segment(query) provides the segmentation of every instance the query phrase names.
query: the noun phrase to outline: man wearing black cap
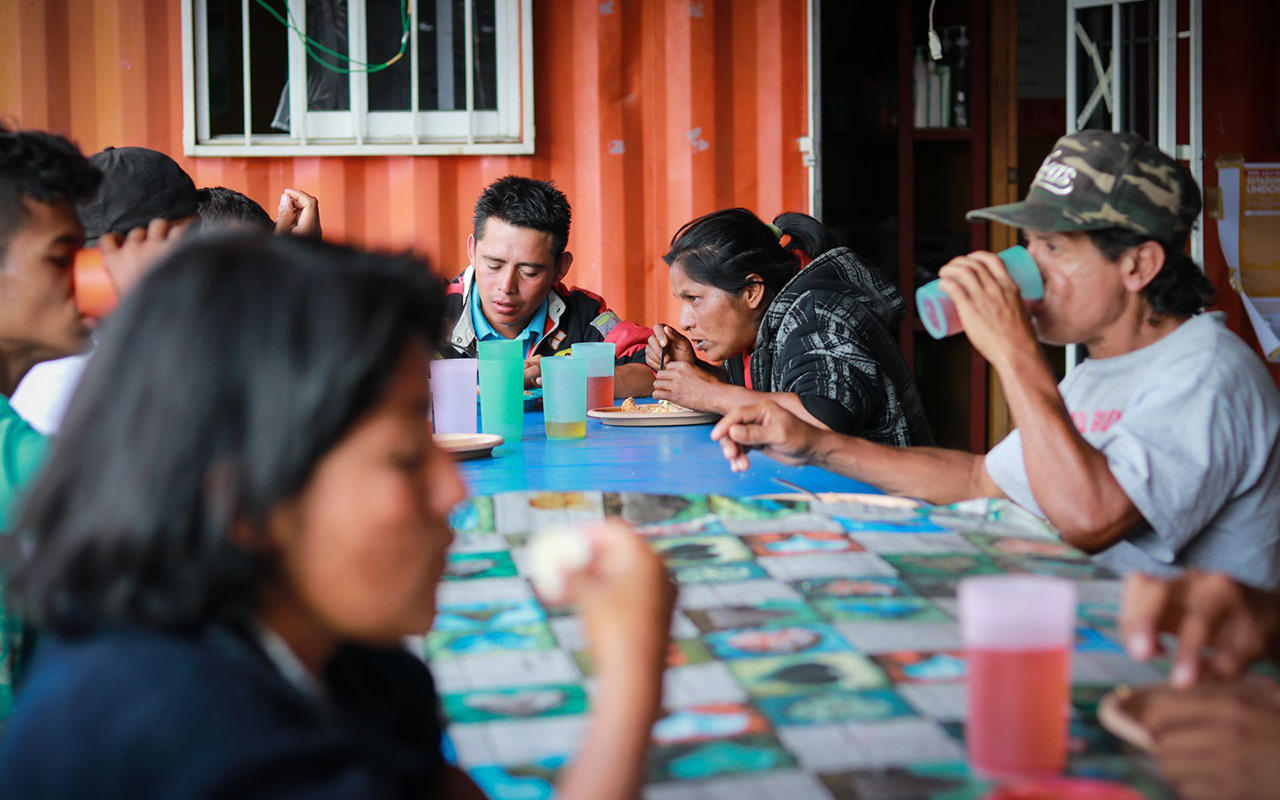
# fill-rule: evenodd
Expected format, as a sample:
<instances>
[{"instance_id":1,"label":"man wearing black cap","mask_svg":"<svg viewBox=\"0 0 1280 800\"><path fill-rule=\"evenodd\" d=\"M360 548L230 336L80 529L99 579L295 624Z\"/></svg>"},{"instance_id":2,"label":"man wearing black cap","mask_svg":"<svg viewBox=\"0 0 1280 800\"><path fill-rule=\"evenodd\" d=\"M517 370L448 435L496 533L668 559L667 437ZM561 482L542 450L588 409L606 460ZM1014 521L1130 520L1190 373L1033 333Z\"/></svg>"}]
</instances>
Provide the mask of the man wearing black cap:
<instances>
[{"instance_id":1,"label":"man wearing black cap","mask_svg":"<svg viewBox=\"0 0 1280 800\"><path fill-rule=\"evenodd\" d=\"M1006 497L1048 519L1065 540L1118 572L1175 573L1188 566L1221 572L1264 589L1280 586L1280 447L1280 395L1261 361L1223 324L1223 315L1199 313L1212 297L1212 286L1183 250L1201 207L1199 189L1186 168L1134 134L1087 131L1063 137L1042 165L1024 202L970 212L970 218L1022 227L1045 282L1044 300L1028 311L998 256L983 251L957 258L941 270L944 288L957 307L966 335L999 374L1018 429L985 456L939 449L891 448L815 429L770 403L731 411L713 431L735 471L748 468L747 449L758 448L786 463L816 463L895 493L943 503L976 497ZM1058 386L1037 340L1051 344L1084 343L1090 356Z\"/></svg>"},{"instance_id":2,"label":"man wearing black cap","mask_svg":"<svg viewBox=\"0 0 1280 800\"><path fill-rule=\"evenodd\" d=\"M79 205L78 212L84 228L85 245L101 247L104 262L122 296L129 291L150 264L197 223L199 204L208 199L208 192L197 189L189 175L168 155L143 147L109 147L87 159L103 176L97 193ZM11 397L16 411L44 434L55 433L80 377L87 357L78 355L36 365Z\"/></svg>"},{"instance_id":3,"label":"man wearing black cap","mask_svg":"<svg viewBox=\"0 0 1280 800\"><path fill-rule=\"evenodd\" d=\"M208 192L196 188L191 178L172 158L158 151L140 147L109 147L89 158L90 163L102 172L104 177L101 189L91 201L80 206L80 215L85 228L87 246L93 246L103 234L110 233L125 236L136 229L145 229L154 219L162 219L176 225L196 221L200 204L208 199Z\"/></svg>"}]
</instances>

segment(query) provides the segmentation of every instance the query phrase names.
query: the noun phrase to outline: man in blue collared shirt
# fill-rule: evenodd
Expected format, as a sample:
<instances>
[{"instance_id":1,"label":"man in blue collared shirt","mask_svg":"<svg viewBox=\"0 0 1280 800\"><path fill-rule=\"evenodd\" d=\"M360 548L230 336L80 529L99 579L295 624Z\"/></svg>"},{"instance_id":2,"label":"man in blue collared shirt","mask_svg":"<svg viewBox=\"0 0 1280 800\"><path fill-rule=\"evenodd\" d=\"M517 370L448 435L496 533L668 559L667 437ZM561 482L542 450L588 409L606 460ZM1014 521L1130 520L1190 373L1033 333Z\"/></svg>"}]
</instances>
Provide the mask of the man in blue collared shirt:
<instances>
[{"instance_id":1,"label":"man in blue collared shirt","mask_svg":"<svg viewBox=\"0 0 1280 800\"><path fill-rule=\"evenodd\" d=\"M480 303L475 302L476 286L473 282L468 304L471 309L471 320L477 341L490 341L511 338L523 340L525 357L530 358L541 337L546 321L548 303L545 298L538 310L534 312L524 330L514 337L508 337L497 331L489 322Z\"/></svg>"},{"instance_id":2,"label":"man in blue collared shirt","mask_svg":"<svg viewBox=\"0 0 1280 800\"><path fill-rule=\"evenodd\" d=\"M446 312L452 327L441 354L446 357L475 357L478 341L523 339L526 358L525 383L528 388L540 385L540 359L582 342L613 342L616 346L615 393L618 397L651 395L654 374L644 363L644 349L652 330L620 319L599 296L578 288L568 288L562 283L574 259L567 249L571 212L566 196L550 182L509 175L488 186L477 201L468 245L469 267L450 284Z\"/></svg>"}]
</instances>

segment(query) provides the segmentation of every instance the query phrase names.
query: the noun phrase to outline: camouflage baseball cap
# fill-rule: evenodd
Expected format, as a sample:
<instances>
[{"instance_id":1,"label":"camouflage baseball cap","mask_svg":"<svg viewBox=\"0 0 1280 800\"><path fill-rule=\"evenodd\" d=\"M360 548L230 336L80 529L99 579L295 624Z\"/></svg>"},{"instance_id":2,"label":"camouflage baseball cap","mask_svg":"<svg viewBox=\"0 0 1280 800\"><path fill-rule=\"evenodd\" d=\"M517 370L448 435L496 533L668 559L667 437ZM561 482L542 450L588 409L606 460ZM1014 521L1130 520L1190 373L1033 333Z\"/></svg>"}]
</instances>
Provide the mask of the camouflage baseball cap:
<instances>
[{"instance_id":1,"label":"camouflage baseball cap","mask_svg":"<svg viewBox=\"0 0 1280 800\"><path fill-rule=\"evenodd\" d=\"M1061 137L1039 169L1024 201L970 211L965 217L971 221L990 220L1029 230L1065 232L1120 228L1136 231L1166 243L1180 243L1186 238L1201 209L1201 192L1187 168L1135 134L1088 130Z\"/></svg>"}]
</instances>

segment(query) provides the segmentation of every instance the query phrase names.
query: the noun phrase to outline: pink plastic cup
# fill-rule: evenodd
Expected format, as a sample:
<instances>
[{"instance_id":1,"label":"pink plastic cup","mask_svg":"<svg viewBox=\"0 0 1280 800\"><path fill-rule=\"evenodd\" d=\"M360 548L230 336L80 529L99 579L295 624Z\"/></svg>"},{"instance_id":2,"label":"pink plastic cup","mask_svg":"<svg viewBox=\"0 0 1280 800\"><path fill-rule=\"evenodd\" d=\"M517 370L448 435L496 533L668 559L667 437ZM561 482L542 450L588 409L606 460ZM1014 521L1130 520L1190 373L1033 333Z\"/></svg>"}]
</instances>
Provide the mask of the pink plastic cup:
<instances>
[{"instance_id":1,"label":"pink plastic cup","mask_svg":"<svg viewBox=\"0 0 1280 800\"><path fill-rule=\"evenodd\" d=\"M961 332L963 328L954 304L942 289L940 280L935 280L917 289L916 296L918 315L928 333L935 338L939 339ZM1023 298L1028 304L1043 299L1044 293L1043 281L1038 267L1029 252L1023 246L1014 246L998 253L1010 275L1018 285Z\"/></svg>"},{"instance_id":2,"label":"pink plastic cup","mask_svg":"<svg viewBox=\"0 0 1280 800\"><path fill-rule=\"evenodd\" d=\"M431 364L431 382L432 408L435 433L450 433L473 434L477 433L477 386L478 360L473 358L435 360Z\"/></svg>"},{"instance_id":3,"label":"pink plastic cup","mask_svg":"<svg viewBox=\"0 0 1280 800\"><path fill-rule=\"evenodd\" d=\"M958 592L960 626L967 662L969 716L965 733L970 765L976 774L989 779L1043 778L1059 774L1066 765L1070 706L1070 654L1075 630L1077 603L1075 584L1059 578L1034 575L977 576L959 581Z\"/></svg>"}]
</instances>

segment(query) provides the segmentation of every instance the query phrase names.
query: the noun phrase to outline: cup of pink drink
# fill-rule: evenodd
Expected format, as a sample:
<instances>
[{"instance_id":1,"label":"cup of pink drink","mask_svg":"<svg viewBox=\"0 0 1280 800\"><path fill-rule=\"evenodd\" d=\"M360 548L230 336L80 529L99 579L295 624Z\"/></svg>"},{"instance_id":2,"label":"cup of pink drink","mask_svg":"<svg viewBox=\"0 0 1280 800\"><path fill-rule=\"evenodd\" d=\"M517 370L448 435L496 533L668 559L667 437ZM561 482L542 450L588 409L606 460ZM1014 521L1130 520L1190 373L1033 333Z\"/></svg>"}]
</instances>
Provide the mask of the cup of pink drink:
<instances>
[{"instance_id":1,"label":"cup of pink drink","mask_svg":"<svg viewBox=\"0 0 1280 800\"><path fill-rule=\"evenodd\" d=\"M940 280L935 280L917 289L916 298L918 315L928 333L935 338L939 339L961 332L963 328L954 303L942 289ZM1010 276L1017 284L1024 302L1029 304L1044 298L1044 285L1038 266L1028 251L1023 246L1014 246L998 253Z\"/></svg>"},{"instance_id":2,"label":"cup of pink drink","mask_svg":"<svg viewBox=\"0 0 1280 800\"><path fill-rule=\"evenodd\" d=\"M1075 632L1077 602L1075 585L1067 580L1046 576L1020 574L972 577L961 580L958 586L959 618L967 665L969 714L965 735L971 770L987 779L1042 778L1059 774L1066 764L1070 707L1070 654Z\"/></svg>"},{"instance_id":3,"label":"cup of pink drink","mask_svg":"<svg viewBox=\"0 0 1280 800\"><path fill-rule=\"evenodd\" d=\"M607 342L598 343L577 343L572 346L572 355L587 358L587 410L614 406L614 384L616 344Z\"/></svg>"}]
</instances>

